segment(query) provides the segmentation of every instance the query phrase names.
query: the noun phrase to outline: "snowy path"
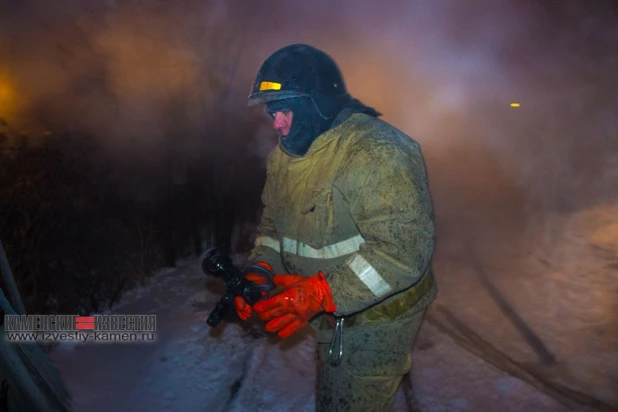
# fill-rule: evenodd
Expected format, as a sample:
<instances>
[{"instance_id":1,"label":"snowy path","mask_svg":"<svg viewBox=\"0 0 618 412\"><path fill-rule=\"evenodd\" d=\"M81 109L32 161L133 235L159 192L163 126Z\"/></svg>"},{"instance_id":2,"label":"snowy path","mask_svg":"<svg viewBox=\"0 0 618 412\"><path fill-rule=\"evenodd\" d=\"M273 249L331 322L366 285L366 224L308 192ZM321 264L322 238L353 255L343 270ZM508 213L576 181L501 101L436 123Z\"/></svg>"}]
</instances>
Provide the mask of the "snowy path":
<instances>
[{"instance_id":1,"label":"snowy path","mask_svg":"<svg viewBox=\"0 0 618 412\"><path fill-rule=\"evenodd\" d=\"M313 337L308 333L291 341L280 342L259 333L259 325L252 327L230 322L213 333L204 322L219 296L216 283L207 282L197 259L184 262L176 269L162 272L152 278L148 286L128 293L113 312L132 314L156 313L158 317L158 341L150 344L127 344L60 346L51 355L74 394L74 411L210 411L312 411L314 407L314 380ZM568 409L526 383L510 376L464 350L426 321L417 342L413 375L414 388L423 411L562 411ZM541 305L548 282L567 282L570 264L565 262L560 276L556 272L544 283L525 273L517 277L502 276L496 283L501 290L506 290L511 301L558 356L560 363L549 371L569 385L615 405L618 397L616 369L618 357L614 334L593 335L602 325L581 320L567 328L559 324L558 319L569 316L571 306L562 307L560 299L554 295L551 310ZM535 355L508 323L474 277L469 265L447 250L437 257L436 270L441 287L439 302L449 307L467 324L502 350L522 362L536 363ZM614 272L599 272L591 259L586 267L610 294L618 284ZM617 238L596 232L595 236L605 242L605 249L618 248ZM586 249L569 250L567 246L563 248L578 257L578 267L584 264ZM405 399L401 390L397 397L397 411L407 411ZM572 337L583 330L589 334L573 343ZM593 316L597 307L587 306L594 313L576 312L580 316ZM605 296L594 295L604 304L614 304ZM590 299L585 293L580 300Z\"/></svg>"},{"instance_id":2,"label":"snowy path","mask_svg":"<svg viewBox=\"0 0 618 412\"><path fill-rule=\"evenodd\" d=\"M157 313L158 339L155 343L63 346L53 351L52 356L73 393L75 411L197 411L250 410L312 410L313 361L310 336L306 338L291 350L281 351L278 345L270 344L262 337L256 338L250 332L233 323L221 328L219 336L211 336L211 332L204 322L218 297L207 289L205 279L199 267L199 260L183 263L178 269L164 272L152 278L149 286L128 294L122 303L114 309L114 313L140 314ZM286 366L286 372L281 375L272 372ZM238 391L238 382L244 377L243 384ZM237 390L234 402L229 402Z\"/></svg>"}]
</instances>

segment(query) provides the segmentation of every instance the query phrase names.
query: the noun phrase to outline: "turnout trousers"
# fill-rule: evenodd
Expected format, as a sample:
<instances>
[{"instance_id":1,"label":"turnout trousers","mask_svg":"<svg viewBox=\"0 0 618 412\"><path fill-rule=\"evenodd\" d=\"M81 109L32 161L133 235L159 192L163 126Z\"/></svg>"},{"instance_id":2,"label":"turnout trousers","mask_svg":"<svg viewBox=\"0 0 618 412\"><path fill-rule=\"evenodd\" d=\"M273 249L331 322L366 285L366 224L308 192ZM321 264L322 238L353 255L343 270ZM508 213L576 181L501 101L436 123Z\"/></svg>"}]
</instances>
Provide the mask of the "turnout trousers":
<instances>
[{"instance_id":1,"label":"turnout trousers","mask_svg":"<svg viewBox=\"0 0 618 412\"><path fill-rule=\"evenodd\" d=\"M343 336L344 346L342 361L335 367L329 361L329 343L317 341L317 367L316 410L320 412L385 412L393 410L395 394L404 376L411 369L413 346L424 316L425 309L412 315L403 316L392 321L361 325L344 328ZM337 346L334 352L338 352Z\"/></svg>"}]
</instances>

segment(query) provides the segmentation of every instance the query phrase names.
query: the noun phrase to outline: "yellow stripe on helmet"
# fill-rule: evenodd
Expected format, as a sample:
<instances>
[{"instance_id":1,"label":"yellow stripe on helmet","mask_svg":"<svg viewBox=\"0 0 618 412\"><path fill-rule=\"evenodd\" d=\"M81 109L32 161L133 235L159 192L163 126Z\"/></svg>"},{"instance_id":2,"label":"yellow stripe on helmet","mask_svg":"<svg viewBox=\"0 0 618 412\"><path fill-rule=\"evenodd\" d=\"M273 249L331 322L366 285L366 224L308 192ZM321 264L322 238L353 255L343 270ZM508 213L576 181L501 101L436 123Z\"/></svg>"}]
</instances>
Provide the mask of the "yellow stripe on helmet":
<instances>
[{"instance_id":1,"label":"yellow stripe on helmet","mask_svg":"<svg viewBox=\"0 0 618 412\"><path fill-rule=\"evenodd\" d=\"M272 90L280 90L282 85L281 84L281 83L265 81L262 81L260 84L259 91Z\"/></svg>"}]
</instances>

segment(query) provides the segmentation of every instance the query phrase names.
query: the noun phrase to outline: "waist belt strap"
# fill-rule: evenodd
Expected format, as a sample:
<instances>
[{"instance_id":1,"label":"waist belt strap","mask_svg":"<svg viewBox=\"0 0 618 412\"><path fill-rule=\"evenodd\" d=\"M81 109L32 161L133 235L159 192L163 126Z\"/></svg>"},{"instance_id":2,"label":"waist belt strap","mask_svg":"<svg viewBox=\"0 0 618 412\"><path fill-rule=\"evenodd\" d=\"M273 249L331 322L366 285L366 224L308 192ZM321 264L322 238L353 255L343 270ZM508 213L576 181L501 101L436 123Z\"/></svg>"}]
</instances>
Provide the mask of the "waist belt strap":
<instances>
[{"instance_id":1,"label":"waist belt strap","mask_svg":"<svg viewBox=\"0 0 618 412\"><path fill-rule=\"evenodd\" d=\"M434 282L434 276L431 266L418 283L394 296L394 299L390 302L377 304L361 312L348 316L342 317L348 326L364 323L371 323L377 321L387 321L395 319L412 308L419 303L421 299L427 295L433 286ZM324 314L323 318L330 328L335 328L338 318L331 314Z\"/></svg>"}]
</instances>

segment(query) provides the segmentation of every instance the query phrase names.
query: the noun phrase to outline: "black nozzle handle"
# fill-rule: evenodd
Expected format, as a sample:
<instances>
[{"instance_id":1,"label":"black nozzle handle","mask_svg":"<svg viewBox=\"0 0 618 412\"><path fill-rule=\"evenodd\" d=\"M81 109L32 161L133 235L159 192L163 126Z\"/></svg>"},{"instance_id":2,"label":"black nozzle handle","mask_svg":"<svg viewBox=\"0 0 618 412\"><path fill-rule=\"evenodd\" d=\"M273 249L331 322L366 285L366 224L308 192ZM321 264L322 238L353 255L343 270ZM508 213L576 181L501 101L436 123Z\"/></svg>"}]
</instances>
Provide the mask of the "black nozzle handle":
<instances>
[{"instance_id":1,"label":"black nozzle handle","mask_svg":"<svg viewBox=\"0 0 618 412\"><path fill-rule=\"evenodd\" d=\"M217 327L220 323L230 308L232 304L233 300L233 296L228 293L222 297L208 317L206 323L211 327Z\"/></svg>"}]
</instances>

